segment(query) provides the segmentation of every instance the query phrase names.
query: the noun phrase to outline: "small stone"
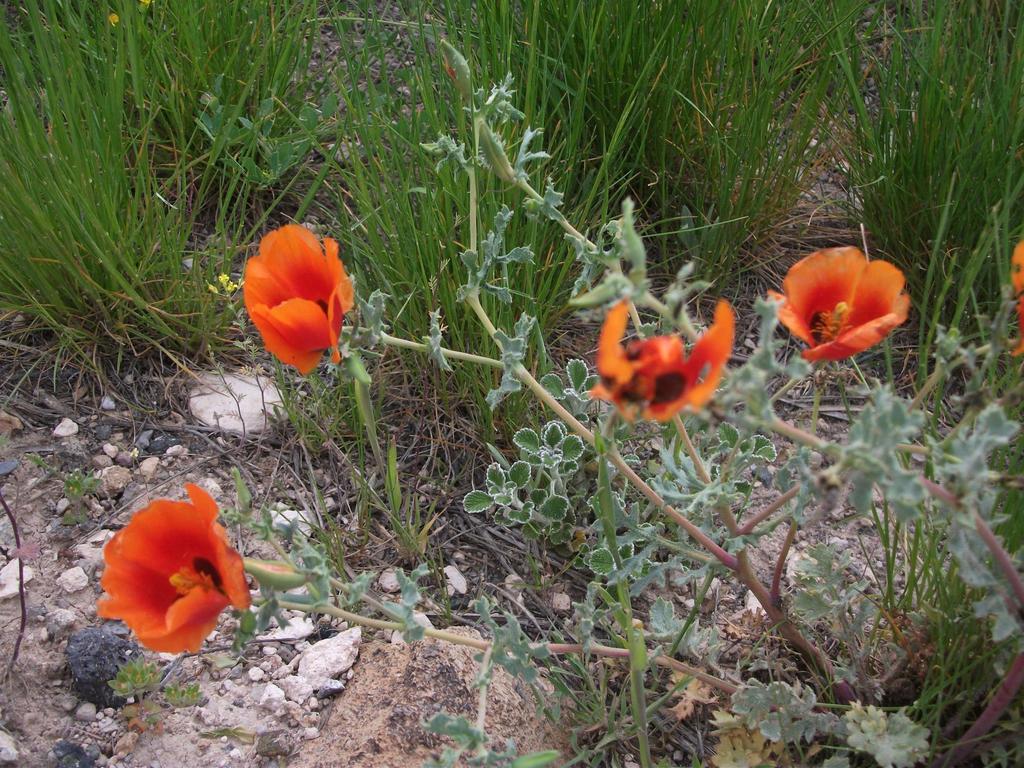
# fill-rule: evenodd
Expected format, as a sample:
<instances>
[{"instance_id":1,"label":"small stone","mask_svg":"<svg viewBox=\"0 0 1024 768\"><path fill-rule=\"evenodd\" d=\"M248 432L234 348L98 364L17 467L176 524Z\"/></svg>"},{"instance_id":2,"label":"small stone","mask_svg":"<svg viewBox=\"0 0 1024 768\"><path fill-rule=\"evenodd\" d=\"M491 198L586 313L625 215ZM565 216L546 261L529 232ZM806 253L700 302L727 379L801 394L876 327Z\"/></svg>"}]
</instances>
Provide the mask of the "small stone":
<instances>
[{"instance_id":1,"label":"small stone","mask_svg":"<svg viewBox=\"0 0 1024 768\"><path fill-rule=\"evenodd\" d=\"M752 591L748 591L745 598L744 610L750 613L756 617L762 617L767 614L757 597Z\"/></svg>"},{"instance_id":2,"label":"small stone","mask_svg":"<svg viewBox=\"0 0 1024 768\"><path fill-rule=\"evenodd\" d=\"M298 675L304 678L315 689L320 689L331 679L349 670L356 660L361 639L361 628L357 626L314 644L309 647L300 657L298 667Z\"/></svg>"},{"instance_id":3,"label":"small stone","mask_svg":"<svg viewBox=\"0 0 1024 768\"><path fill-rule=\"evenodd\" d=\"M75 612L73 610L65 608L54 608L47 613L46 622L46 627L48 638L51 642L55 642L61 639L71 631L77 619Z\"/></svg>"},{"instance_id":4,"label":"small stone","mask_svg":"<svg viewBox=\"0 0 1024 768\"><path fill-rule=\"evenodd\" d=\"M0 410L0 435L9 436L14 433L23 429L23 424L18 417L5 411Z\"/></svg>"},{"instance_id":5,"label":"small stone","mask_svg":"<svg viewBox=\"0 0 1024 768\"><path fill-rule=\"evenodd\" d=\"M311 534L311 527L306 515L303 511L284 508L280 508L271 510L272 523L276 526L289 527L294 527L294 529L307 536Z\"/></svg>"},{"instance_id":6,"label":"small stone","mask_svg":"<svg viewBox=\"0 0 1024 768\"><path fill-rule=\"evenodd\" d=\"M292 750L289 743L287 730L279 729L265 731L257 737L255 750L257 755L265 757L286 757L291 754Z\"/></svg>"},{"instance_id":7,"label":"small stone","mask_svg":"<svg viewBox=\"0 0 1024 768\"><path fill-rule=\"evenodd\" d=\"M115 678L119 669L128 661L141 655L141 650L136 643L117 636L107 628L90 627L77 631L71 636L65 652L72 677L74 689L82 699L103 707L122 707L126 700L114 692L107 683Z\"/></svg>"},{"instance_id":8,"label":"small stone","mask_svg":"<svg viewBox=\"0 0 1024 768\"><path fill-rule=\"evenodd\" d=\"M286 701L286 697L282 689L273 683L268 683L260 697L259 704L266 709L276 712L282 708Z\"/></svg>"},{"instance_id":9,"label":"small stone","mask_svg":"<svg viewBox=\"0 0 1024 768\"><path fill-rule=\"evenodd\" d=\"M141 451L145 451L150 448L154 433L152 429L147 429L138 434L134 442L135 446Z\"/></svg>"},{"instance_id":10,"label":"small stone","mask_svg":"<svg viewBox=\"0 0 1024 768\"><path fill-rule=\"evenodd\" d=\"M311 697L314 693L314 687L303 677L296 675L289 675L278 680L278 685L282 688L287 698L296 703L301 704Z\"/></svg>"},{"instance_id":11,"label":"small stone","mask_svg":"<svg viewBox=\"0 0 1024 768\"><path fill-rule=\"evenodd\" d=\"M262 654L265 656L276 656L279 652L276 646L270 645L262 645Z\"/></svg>"},{"instance_id":12,"label":"small stone","mask_svg":"<svg viewBox=\"0 0 1024 768\"><path fill-rule=\"evenodd\" d=\"M119 466L111 466L107 468L99 471L98 475L100 479L100 493L107 497L113 497L121 493L130 483L132 478L131 473L127 468Z\"/></svg>"},{"instance_id":13,"label":"small stone","mask_svg":"<svg viewBox=\"0 0 1024 768\"><path fill-rule=\"evenodd\" d=\"M400 592L400 586L394 569L387 569L382 572L378 578L378 585L382 592L390 594L394 594Z\"/></svg>"},{"instance_id":14,"label":"small stone","mask_svg":"<svg viewBox=\"0 0 1024 768\"><path fill-rule=\"evenodd\" d=\"M506 588L517 591L522 590L525 586L524 580L516 573L512 572L507 575L504 580L504 584Z\"/></svg>"},{"instance_id":15,"label":"small stone","mask_svg":"<svg viewBox=\"0 0 1024 768\"><path fill-rule=\"evenodd\" d=\"M55 506L55 510L58 515L62 515L70 508L71 504L70 500L65 497L58 500Z\"/></svg>"},{"instance_id":16,"label":"small stone","mask_svg":"<svg viewBox=\"0 0 1024 768\"><path fill-rule=\"evenodd\" d=\"M95 721L97 717L97 709L95 704L86 700L80 704L75 711L74 717L77 722L90 723Z\"/></svg>"},{"instance_id":17,"label":"small stone","mask_svg":"<svg viewBox=\"0 0 1024 768\"><path fill-rule=\"evenodd\" d=\"M14 558L0 570L0 600L6 599L15 596L19 594L19 558ZM23 576L25 585L34 578L33 570L26 564L23 568Z\"/></svg>"},{"instance_id":18,"label":"small stone","mask_svg":"<svg viewBox=\"0 0 1024 768\"><path fill-rule=\"evenodd\" d=\"M570 596L563 592L558 592L551 595L550 601L552 609L557 613L562 614L567 614L571 611L572 603Z\"/></svg>"},{"instance_id":19,"label":"small stone","mask_svg":"<svg viewBox=\"0 0 1024 768\"><path fill-rule=\"evenodd\" d=\"M277 628L260 637L261 640L294 641L303 639L313 634L315 630L315 626L311 619L303 616L289 618L286 626Z\"/></svg>"},{"instance_id":20,"label":"small stone","mask_svg":"<svg viewBox=\"0 0 1024 768\"><path fill-rule=\"evenodd\" d=\"M151 456L142 460L139 466L140 475L144 478L148 479L153 477L159 467L160 462L158 457Z\"/></svg>"},{"instance_id":21,"label":"small stone","mask_svg":"<svg viewBox=\"0 0 1024 768\"><path fill-rule=\"evenodd\" d=\"M117 741L114 746L114 758L126 758L135 749L140 737L139 731L130 730L122 735Z\"/></svg>"},{"instance_id":22,"label":"small stone","mask_svg":"<svg viewBox=\"0 0 1024 768\"><path fill-rule=\"evenodd\" d=\"M247 675L248 679L253 682L256 683L263 681L266 677L266 673L258 667L253 667L248 670Z\"/></svg>"},{"instance_id":23,"label":"small stone","mask_svg":"<svg viewBox=\"0 0 1024 768\"><path fill-rule=\"evenodd\" d=\"M4 731L0 731L0 764L11 765L15 765L19 763L19 750L13 736Z\"/></svg>"},{"instance_id":24,"label":"small stone","mask_svg":"<svg viewBox=\"0 0 1024 768\"><path fill-rule=\"evenodd\" d=\"M64 571L56 580L57 584L66 592L70 594L78 592L89 586L89 578L81 566L75 566Z\"/></svg>"},{"instance_id":25,"label":"small stone","mask_svg":"<svg viewBox=\"0 0 1024 768\"><path fill-rule=\"evenodd\" d=\"M449 596L455 593L462 595L466 594L468 589L468 585L465 577L457 567L453 565L446 565L443 570L447 581L448 592Z\"/></svg>"},{"instance_id":26,"label":"small stone","mask_svg":"<svg viewBox=\"0 0 1024 768\"><path fill-rule=\"evenodd\" d=\"M119 451L114 461L118 466L125 467L131 467L134 462L132 455L125 451Z\"/></svg>"},{"instance_id":27,"label":"small stone","mask_svg":"<svg viewBox=\"0 0 1024 768\"><path fill-rule=\"evenodd\" d=\"M79 432L79 424L68 418L63 418L54 429L52 434L56 437L63 438L74 436Z\"/></svg>"},{"instance_id":28,"label":"small stone","mask_svg":"<svg viewBox=\"0 0 1024 768\"><path fill-rule=\"evenodd\" d=\"M56 703L61 710L68 713L73 712L77 707L79 702L75 696L69 693L62 693L56 697Z\"/></svg>"},{"instance_id":29,"label":"small stone","mask_svg":"<svg viewBox=\"0 0 1024 768\"><path fill-rule=\"evenodd\" d=\"M303 732L303 739L308 740L314 740L320 736L320 732L318 728L314 727L306 727Z\"/></svg>"},{"instance_id":30,"label":"small stone","mask_svg":"<svg viewBox=\"0 0 1024 768\"><path fill-rule=\"evenodd\" d=\"M96 764L96 758L80 745L70 741L62 739L53 746L52 750L58 768L93 768Z\"/></svg>"},{"instance_id":31,"label":"small stone","mask_svg":"<svg viewBox=\"0 0 1024 768\"><path fill-rule=\"evenodd\" d=\"M102 447L102 452L107 456L112 459L116 457L119 451L119 449L114 445L110 443L105 443Z\"/></svg>"},{"instance_id":32,"label":"small stone","mask_svg":"<svg viewBox=\"0 0 1024 768\"><path fill-rule=\"evenodd\" d=\"M109 396L105 396L101 399L100 406L101 410L108 411L112 411L116 410L116 402Z\"/></svg>"},{"instance_id":33,"label":"small stone","mask_svg":"<svg viewBox=\"0 0 1024 768\"><path fill-rule=\"evenodd\" d=\"M91 462L94 467L98 469L104 469L113 465L113 460L109 457L102 454L92 456Z\"/></svg>"},{"instance_id":34,"label":"small stone","mask_svg":"<svg viewBox=\"0 0 1024 768\"><path fill-rule=\"evenodd\" d=\"M182 457L188 455L188 448L182 444L170 445L165 451L164 455L171 458L178 457Z\"/></svg>"},{"instance_id":35,"label":"small stone","mask_svg":"<svg viewBox=\"0 0 1024 768\"><path fill-rule=\"evenodd\" d=\"M321 687L316 692L318 699L324 699L329 698L343 691L345 687L345 681L334 679L327 679Z\"/></svg>"}]
</instances>

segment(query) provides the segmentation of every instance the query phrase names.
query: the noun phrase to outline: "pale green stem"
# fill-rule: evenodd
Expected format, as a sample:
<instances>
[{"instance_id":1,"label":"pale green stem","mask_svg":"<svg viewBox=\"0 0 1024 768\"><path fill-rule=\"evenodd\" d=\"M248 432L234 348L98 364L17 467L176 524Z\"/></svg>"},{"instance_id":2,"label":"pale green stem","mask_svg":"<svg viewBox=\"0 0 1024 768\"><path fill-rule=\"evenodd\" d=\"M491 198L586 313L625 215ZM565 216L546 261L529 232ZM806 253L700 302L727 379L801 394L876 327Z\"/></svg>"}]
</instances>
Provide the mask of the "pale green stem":
<instances>
[{"instance_id":1,"label":"pale green stem","mask_svg":"<svg viewBox=\"0 0 1024 768\"><path fill-rule=\"evenodd\" d=\"M445 358L459 361L479 364L499 368L503 367L502 361L496 359L441 347L440 352ZM387 345L425 353L429 353L430 349L427 344L399 338L382 332L381 341Z\"/></svg>"},{"instance_id":2,"label":"pale green stem","mask_svg":"<svg viewBox=\"0 0 1024 768\"><path fill-rule=\"evenodd\" d=\"M681 440L690 458L701 481L706 485L712 482L711 478L690 437L683 421L678 413L672 419Z\"/></svg>"},{"instance_id":3,"label":"pale green stem","mask_svg":"<svg viewBox=\"0 0 1024 768\"><path fill-rule=\"evenodd\" d=\"M480 690L478 700L476 726L479 731L483 732L485 729L487 705L487 696L489 688L489 683L486 679L480 686ZM484 653L483 657L480 663L480 668L486 671L490 664L494 646L490 646ZM486 753L486 745L481 745L480 749L481 753Z\"/></svg>"},{"instance_id":4,"label":"pale green stem","mask_svg":"<svg viewBox=\"0 0 1024 768\"><path fill-rule=\"evenodd\" d=\"M476 253L478 241L478 222L477 185L476 164L475 160L479 154L479 145L480 125L474 114L473 127L473 156L474 162L470 162L468 171L469 175L470 217L470 250Z\"/></svg>"},{"instance_id":5,"label":"pale green stem","mask_svg":"<svg viewBox=\"0 0 1024 768\"><path fill-rule=\"evenodd\" d=\"M674 316L666 305L648 292L641 298L640 303L644 306L654 310L663 317L676 325L691 344L699 339L699 335L693 326L685 312L681 312L678 316Z\"/></svg>"},{"instance_id":6,"label":"pale green stem","mask_svg":"<svg viewBox=\"0 0 1024 768\"><path fill-rule=\"evenodd\" d=\"M307 613L315 612L328 614L351 624L381 630L402 630L403 626L399 622L375 619L351 612L331 604L312 605L279 599L278 604L281 608ZM737 691L737 686L689 665L666 656L656 656L654 662L659 665L696 678L729 695ZM481 638L425 627L423 632L426 637L473 648L485 652L493 646L490 642ZM552 655L585 655L584 647L579 644L551 643L538 643L531 646L536 649L543 647ZM591 643L585 652L598 656L628 659L629 649Z\"/></svg>"}]
</instances>

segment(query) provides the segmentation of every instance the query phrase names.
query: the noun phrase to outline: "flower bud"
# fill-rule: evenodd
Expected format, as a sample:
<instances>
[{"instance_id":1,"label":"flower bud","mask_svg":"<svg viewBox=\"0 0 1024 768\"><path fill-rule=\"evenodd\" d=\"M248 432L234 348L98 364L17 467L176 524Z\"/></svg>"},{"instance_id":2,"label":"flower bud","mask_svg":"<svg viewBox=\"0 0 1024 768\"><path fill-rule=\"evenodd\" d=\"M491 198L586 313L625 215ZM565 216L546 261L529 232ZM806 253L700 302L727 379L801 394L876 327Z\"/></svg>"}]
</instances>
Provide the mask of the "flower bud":
<instances>
[{"instance_id":1,"label":"flower bud","mask_svg":"<svg viewBox=\"0 0 1024 768\"><path fill-rule=\"evenodd\" d=\"M467 102L472 103L472 87L470 70L467 61L461 53L446 40L442 39L440 45L444 58L446 71L453 81L462 98Z\"/></svg>"},{"instance_id":2,"label":"flower bud","mask_svg":"<svg viewBox=\"0 0 1024 768\"><path fill-rule=\"evenodd\" d=\"M244 558L245 570L256 579L260 585L280 590L288 590L304 585L308 578L286 562L261 560L250 558Z\"/></svg>"},{"instance_id":3,"label":"flower bud","mask_svg":"<svg viewBox=\"0 0 1024 768\"><path fill-rule=\"evenodd\" d=\"M516 180L515 174L501 143L487 124L480 121L480 148L484 158L495 175L507 183L514 184Z\"/></svg>"},{"instance_id":4,"label":"flower bud","mask_svg":"<svg viewBox=\"0 0 1024 768\"><path fill-rule=\"evenodd\" d=\"M571 307L582 308L591 308L608 304L612 302L631 295L632 285L626 277L616 274L609 274L601 283L590 290L571 298L568 303Z\"/></svg>"}]
</instances>

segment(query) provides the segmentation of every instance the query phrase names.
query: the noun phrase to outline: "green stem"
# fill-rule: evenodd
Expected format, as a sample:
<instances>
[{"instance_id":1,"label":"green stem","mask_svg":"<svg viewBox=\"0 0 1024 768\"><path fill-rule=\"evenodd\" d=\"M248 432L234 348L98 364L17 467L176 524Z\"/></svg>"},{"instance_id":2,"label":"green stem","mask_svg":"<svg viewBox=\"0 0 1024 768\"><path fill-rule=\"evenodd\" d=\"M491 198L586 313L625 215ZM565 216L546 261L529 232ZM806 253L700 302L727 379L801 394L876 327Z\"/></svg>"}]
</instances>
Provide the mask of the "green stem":
<instances>
[{"instance_id":1,"label":"green stem","mask_svg":"<svg viewBox=\"0 0 1024 768\"><path fill-rule=\"evenodd\" d=\"M639 756L642 768L649 768L651 761L646 711L646 694L644 681L647 665L647 650L640 631L633 621L632 607L628 586L624 579L619 579L615 586L620 610L616 614L626 639L629 652L630 682L630 700L639 746ZM617 544L617 534L615 522L615 509L607 465L604 454L598 457L598 507L605 541L616 571L620 571L622 566ZM615 415L613 411L606 424L605 434L610 433L614 427Z\"/></svg>"},{"instance_id":2,"label":"green stem","mask_svg":"<svg viewBox=\"0 0 1024 768\"><path fill-rule=\"evenodd\" d=\"M499 368L503 367L502 361L496 359L441 347L440 352L446 358L459 361L479 364ZM381 333L381 341L389 346L416 351L429 354L430 349L427 344L404 339L392 336L386 333Z\"/></svg>"},{"instance_id":3,"label":"green stem","mask_svg":"<svg viewBox=\"0 0 1024 768\"><path fill-rule=\"evenodd\" d=\"M327 603L313 606L303 603L279 600L278 605L284 609L300 611L304 613L316 612L328 614L354 625L387 631L402 630L403 626L399 622L369 618ZM628 659L629 649L591 643L585 650L582 644L550 643L533 644L534 648L545 647L552 655L584 655L588 653L601 657ZM677 672L692 676L730 696L737 690L737 686L684 663L666 656L656 656L654 663ZM488 640L426 627L423 634L428 637L486 652L492 645Z\"/></svg>"},{"instance_id":4,"label":"green stem","mask_svg":"<svg viewBox=\"0 0 1024 768\"><path fill-rule=\"evenodd\" d=\"M712 480L691 439L681 417L677 413L673 418L673 422L676 428L678 434L693 464L698 476L705 485L711 484Z\"/></svg>"},{"instance_id":5,"label":"green stem","mask_svg":"<svg viewBox=\"0 0 1024 768\"><path fill-rule=\"evenodd\" d=\"M668 306L649 293L645 293L639 302L644 306L653 310L673 324L677 326L686 338L692 343L699 339L699 335L685 312L680 312L677 317L671 312Z\"/></svg>"}]
</instances>

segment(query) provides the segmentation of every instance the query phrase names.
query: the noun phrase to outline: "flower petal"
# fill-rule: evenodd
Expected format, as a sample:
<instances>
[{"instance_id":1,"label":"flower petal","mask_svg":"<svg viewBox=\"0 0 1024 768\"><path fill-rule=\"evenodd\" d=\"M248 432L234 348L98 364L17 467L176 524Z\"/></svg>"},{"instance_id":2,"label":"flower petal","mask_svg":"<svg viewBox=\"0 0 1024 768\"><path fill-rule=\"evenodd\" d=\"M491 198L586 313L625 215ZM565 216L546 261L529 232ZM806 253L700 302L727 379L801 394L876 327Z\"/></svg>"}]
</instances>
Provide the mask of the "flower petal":
<instances>
[{"instance_id":1,"label":"flower petal","mask_svg":"<svg viewBox=\"0 0 1024 768\"><path fill-rule=\"evenodd\" d=\"M845 326L851 329L892 313L903 313L903 322L909 309L909 301L900 301L905 284L905 278L901 270L887 262L875 260L868 263L861 276L852 300L850 312L845 321Z\"/></svg>"},{"instance_id":2,"label":"flower petal","mask_svg":"<svg viewBox=\"0 0 1024 768\"><path fill-rule=\"evenodd\" d=\"M1019 300L1018 299L1017 309L1020 339L1016 348L1012 351L1012 355L1017 356L1024 355L1024 296L1023 294Z\"/></svg>"},{"instance_id":3,"label":"flower petal","mask_svg":"<svg viewBox=\"0 0 1024 768\"><path fill-rule=\"evenodd\" d=\"M627 358L622 343L628 320L628 303L622 300L607 313L599 337L596 366L599 374L606 383L613 387L629 381L632 377L633 366Z\"/></svg>"},{"instance_id":4,"label":"flower petal","mask_svg":"<svg viewBox=\"0 0 1024 768\"><path fill-rule=\"evenodd\" d=\"M216 516L216 509L198 508L191 503L159 499L134 515L130 524L116 534L104 549L104 556L108 564L126 561L140 565L166 580L184 564L189 563L197 556L212 560L216 553L209 536L210 527Z\"/></svg>"},{"instance_id":5,"label":"flower petal","mask_svg":"<svg viewBox=\"0 0 1024 768\"><path fill-rule=\"evenodd\" d=\"M250 317L260 332L267 349L284 363L295 367L304 375L312 371L316 366L324 351L332 346L332 338L327 315L319 305L306 299L293 298L271 308L265 305L256 305L250 309Z\"/></svg>"},{"instance_id":6,"label":"flower petal","mask_svg":"<svg viewBox=\"0 0 1024 768\"><path fill-rule=\"evenodd\" d=\"M152 650L162 652L198 651L203 641L215 628L220 614L228 604L227 598L218 591L198 588L192 590L174 603L167 612L164 626L158 629L136 632L141 643Z\"/></svg>"},{"instance_id":7,"label":"flower petal","mask_svg":"<svg viewBox=\"0 0 1024 768\"><path fill-rule=\"evenodd\" d=\"M809 325L806 319L795 312L792 305L788 303L784 295L770 290L768 294L770 298L781 303L778 309L778 317L780 322L795 336L809 345L813 345L815 342Z\"/></svg>"},{"instance_id":8,"label":"flower petal","mask_svg":"<svg viewBox=\"0 0 1024 768\"><path fill-rule=\"evenodd\" d=\"M712 397L720 381L733 349L735 333L735 314L728 301L720 300L716 306L713 324L707 329L694 346L686 362L688 385L681 406L690 409L698 409L704 406Z\"/></svg>"},{"instance_id":9,"label":"flower petal","mask_svg":"<svg viewBox=\"0 0 1024 768\"><path fill-rule=\"evenodd\" d=\"M247 306L259 304L274 306L292 298L303 298L316 302L326 302L338 284L337 248L335 243L333 260L327 258L316 236L304 226L290 224L275 230L262 237L258 255L247 262L243 287Z\"/></svg>"},{"instance_id":10,"label":"flower petal","mask_svg":"<svg viewBox=\"0 0 1024 768\"><path fill-rule=\"evenodd\" d=\"M783 282L786 304L780 314L780 320L798 336L809 343L810 329L814 316L822 312L831 313L840 302L850 303L855 293L861 275L868 263L866 257L855 247L843 247L822 250L811 254L792 266ZM791 326L787 319L799 322L799 331Z\"/></svg>"},{"instance_id":11,"label":"flower petal","mask_svg":"<svg viewBox=\"0 0 1024 768\"><path fill-rule=\"evenodd\" d=\"M846 331L833 341L804 350L803 357L809 361L825 360L834 361L844 359L865 350L881 341L895 328L905 321L909 310L910 296L903 295L897 299L895 311Z\"/></svg>"}]
</instances>

